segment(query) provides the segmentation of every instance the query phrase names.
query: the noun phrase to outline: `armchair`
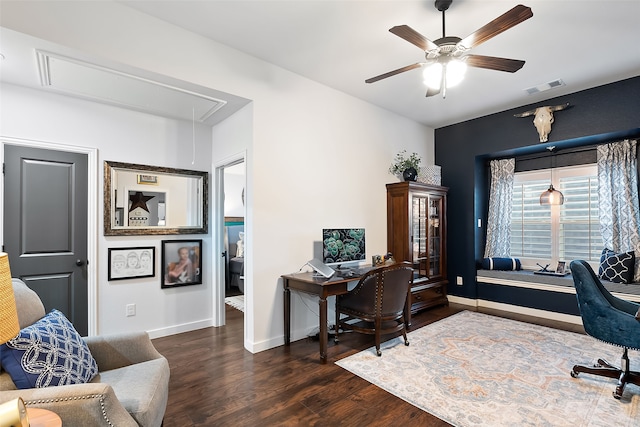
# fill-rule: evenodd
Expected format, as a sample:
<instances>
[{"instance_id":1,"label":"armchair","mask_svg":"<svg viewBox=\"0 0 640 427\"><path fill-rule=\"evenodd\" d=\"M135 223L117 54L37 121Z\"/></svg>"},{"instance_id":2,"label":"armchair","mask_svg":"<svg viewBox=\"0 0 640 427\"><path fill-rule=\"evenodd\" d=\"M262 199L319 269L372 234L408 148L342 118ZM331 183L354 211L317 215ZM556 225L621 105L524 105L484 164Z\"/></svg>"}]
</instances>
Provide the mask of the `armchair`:
<instances>
[{"instance_id":1,"label":"armchair","mask_svg":"<svg viewBox=\"0 0 640 427\"><path fill-rule=\"evenodd\" d=\"M146 426L157 427L162 424L168 397L169 367L167 360L156 350L145 331L84 338L98 366L99 373L90 383L66 385L18 390L7 372L0 370L0 404L21 396L27 407L37 407L52 410L60 416L65 427L109 426L128 427ZM19 279L12 279L20 326L22 328L33 324L45 315L45 309L37 294L29 288Z\"/></svg>"},{"instance_id":2,"label":"armchair","mask_svg":"<svg viewBox=\"0 0 640 427\"><path fill-rule=\"evenodd\" d=\"M413 277L413 270L409 262L400 263L374 269L362 276L354 289L345 294L336 296L336 332L334 342L338 342L338 332L340 328L347 329L362 333L375 335L376 352L379 357L382 353L380 349L381 335L401 331L404 338L405 346L409 345L406 333L406 318L405 314L406 302ZM349 323L353 320L360 320L356 323ZM346 318L341 318L341 314L345 314Z\"/></svg>"},{"instance_id":3,"label":"armchair","mask_svg":"<svg viewBox=\"0 0 640 427\"><path fill-rule=\"evenodd\" d=\"M570 264L578 301L581 316L585 330L587 334L601 341L623 348L620 369L599 358L594 366L575 365L570 373L575 379L579 373L583 373L619 379L612 397L621 399L626 383L640 385L640 372L630 371L628 349L640 350L640 304L617 298L607 291L587 262L577 259Z\"/></svg>"}]
</instances>

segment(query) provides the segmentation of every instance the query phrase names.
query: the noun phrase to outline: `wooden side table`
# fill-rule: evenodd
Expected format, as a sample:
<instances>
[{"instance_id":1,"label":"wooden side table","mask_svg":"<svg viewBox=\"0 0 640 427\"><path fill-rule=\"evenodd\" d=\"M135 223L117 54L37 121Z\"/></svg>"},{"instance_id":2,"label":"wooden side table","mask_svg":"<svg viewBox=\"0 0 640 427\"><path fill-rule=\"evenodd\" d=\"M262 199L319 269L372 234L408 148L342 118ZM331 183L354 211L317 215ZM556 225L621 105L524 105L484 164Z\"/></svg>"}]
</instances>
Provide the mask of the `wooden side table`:
<instances>
[{"instance_id":1,"label":"wooden side table","mask_svg":"<svg viewBox=\"0 0 640 427\"><path fill-rule=\"evenodd\" d=\"M62 427L62 422L60 417L55 413L49 410L40 408L27 408L27 414L29 421L31 427Z\"/></svg>"}]
</instances>

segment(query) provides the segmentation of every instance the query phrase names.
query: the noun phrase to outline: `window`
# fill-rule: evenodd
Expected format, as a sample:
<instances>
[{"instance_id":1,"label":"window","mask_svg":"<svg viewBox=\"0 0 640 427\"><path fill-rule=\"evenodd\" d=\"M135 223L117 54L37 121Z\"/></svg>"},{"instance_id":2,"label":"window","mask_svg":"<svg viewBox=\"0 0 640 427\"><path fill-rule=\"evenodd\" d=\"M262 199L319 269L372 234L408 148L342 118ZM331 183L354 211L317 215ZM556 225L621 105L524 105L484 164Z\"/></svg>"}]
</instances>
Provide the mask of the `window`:
<instances>
[{"instance_id":1,"label":"window","mask_svg":"<svg viewBox=\"0 0 640 427\"><path fill-rule=\"evenodd\" d=\"M535 264L548 265L554 269L559 261L569 262L575 259L582 259L592 262L597 266L602 248L602 240L599 227L597 165L586 165L516 173L514 181L511 233L511 255L520 258L525 268L538 268ZM540 194L548 188L553 175L553 186L564 194L564 204L559 206L541 206L539 202Z\"/></svg>"}]
</instances>

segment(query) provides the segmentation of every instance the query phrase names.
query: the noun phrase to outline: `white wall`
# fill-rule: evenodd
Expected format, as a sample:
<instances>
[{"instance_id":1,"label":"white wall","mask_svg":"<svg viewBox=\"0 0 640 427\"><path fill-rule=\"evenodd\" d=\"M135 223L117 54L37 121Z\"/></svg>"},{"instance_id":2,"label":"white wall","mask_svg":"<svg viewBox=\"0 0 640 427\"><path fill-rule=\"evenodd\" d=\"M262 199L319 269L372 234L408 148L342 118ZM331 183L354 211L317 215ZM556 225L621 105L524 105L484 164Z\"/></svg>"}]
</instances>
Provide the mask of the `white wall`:
<instances>
[{"instance_id":1,"label":"white wall","mask_svg":"<svg viewBox=\"0 0 640 427\"><path fill-rule=\"evenodd\" d=\"M18 2L12 5L9 19L4 10L3 25L82 50L88 53L251 99L253 103L213 129L211 158L214 166L239 153L246 153L247 181L246 198L246 257L247 321L245 327L245 346L253 352L283 344L282 289L280 275L297 271L313 254L313 242L320 240L321 228L328 226L365 226L367 234L367 257L386 251L386 183L397 181L386 171L396 152L405 149L419 153L427 164L434 164L433 130L244 54L116 4L107 2L64 3L50 2ZM177 313L182 309L205 317L211 313L199 300L194 307L182 305L177 295L158 296L150 302L160 310L144 323L149 325L179 323L184 316ZM293 296L292 302L293 339L300 338L317 325L317 300L304 296ZM113 286L100 302L101 312L112 312L104 318L116 317L125 297ZM151 138L136 138L136 125L130 124L130 133L122 138L140 145L133 148L136 158L143 158ZM170 127L163 138L169 147L178 145L178 136ZM45 25L33 18L34 14L48 17L55 25ZM123 327L122 319L114 320L114 328ZM51 139L51 133L44 132L43 138Z\"/></svg>"},{"instance_id":2,"label":"white wall","mask_svg":"<svg viewBox=\"0 0 640 427\"><path fill-rule=\"evenodd\" d=\"M244 217L244 209L243 194L245 187L245 172L244 163L242 163L224 169L224 191L225 195L224 208L224 213L225 217Z\"/></svg>"},{"instance_id":3,"label":"white wall","mask_svg":"<svg viewBox=\"0 0 640 427\"><path fill-rule=\"evenodd\" d=\"M160 290L160 269L161 249L160 240L174 238L203 238L203 252L210 253L210 235L173 236L105 237L102 232L102 190L103 184L102 165L105 160L208 171L210 167L211 147L211 128L196 126L196 163L192 165L191 148L184 150L178 141L192 141L192 123L169 120L158 117L2 83L0 103L1 136L98 149L98 202L100 206L98 218L98 260L88 260L97 270L97 332L102 334L131 330L157 330L158 335L210 325L212 308L209 302L212 298L211 267L205 268L202 276L205 284L178 289ZM107 267L108 247L156 246L156 277L107 282ZM133 317L125 317L125 306L129 302L137 305L137 314ZM182 307L192 307L188 311Z\"/></svg>"}]
</instances>

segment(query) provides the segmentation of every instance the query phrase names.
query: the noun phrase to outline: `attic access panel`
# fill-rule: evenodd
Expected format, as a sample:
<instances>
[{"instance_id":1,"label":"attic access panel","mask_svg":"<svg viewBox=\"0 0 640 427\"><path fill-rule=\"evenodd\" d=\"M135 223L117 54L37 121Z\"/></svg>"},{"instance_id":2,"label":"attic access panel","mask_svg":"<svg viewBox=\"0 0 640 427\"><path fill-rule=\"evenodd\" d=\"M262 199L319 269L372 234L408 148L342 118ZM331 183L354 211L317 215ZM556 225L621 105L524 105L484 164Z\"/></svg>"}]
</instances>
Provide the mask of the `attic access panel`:
<instances>
[{"instance_id":1,"label":"attic access panel","mask_svg":"<svg viewBox=\"0 0 640 427\"><path fill-rule=\"evenodd\" d=\"M36 53L42 86L59 93L93 101L170 118L203 123L217 111L226 105L226 101L191 91L98 65L44 51L37 50Z\"/></svg>"}]
</instances>

